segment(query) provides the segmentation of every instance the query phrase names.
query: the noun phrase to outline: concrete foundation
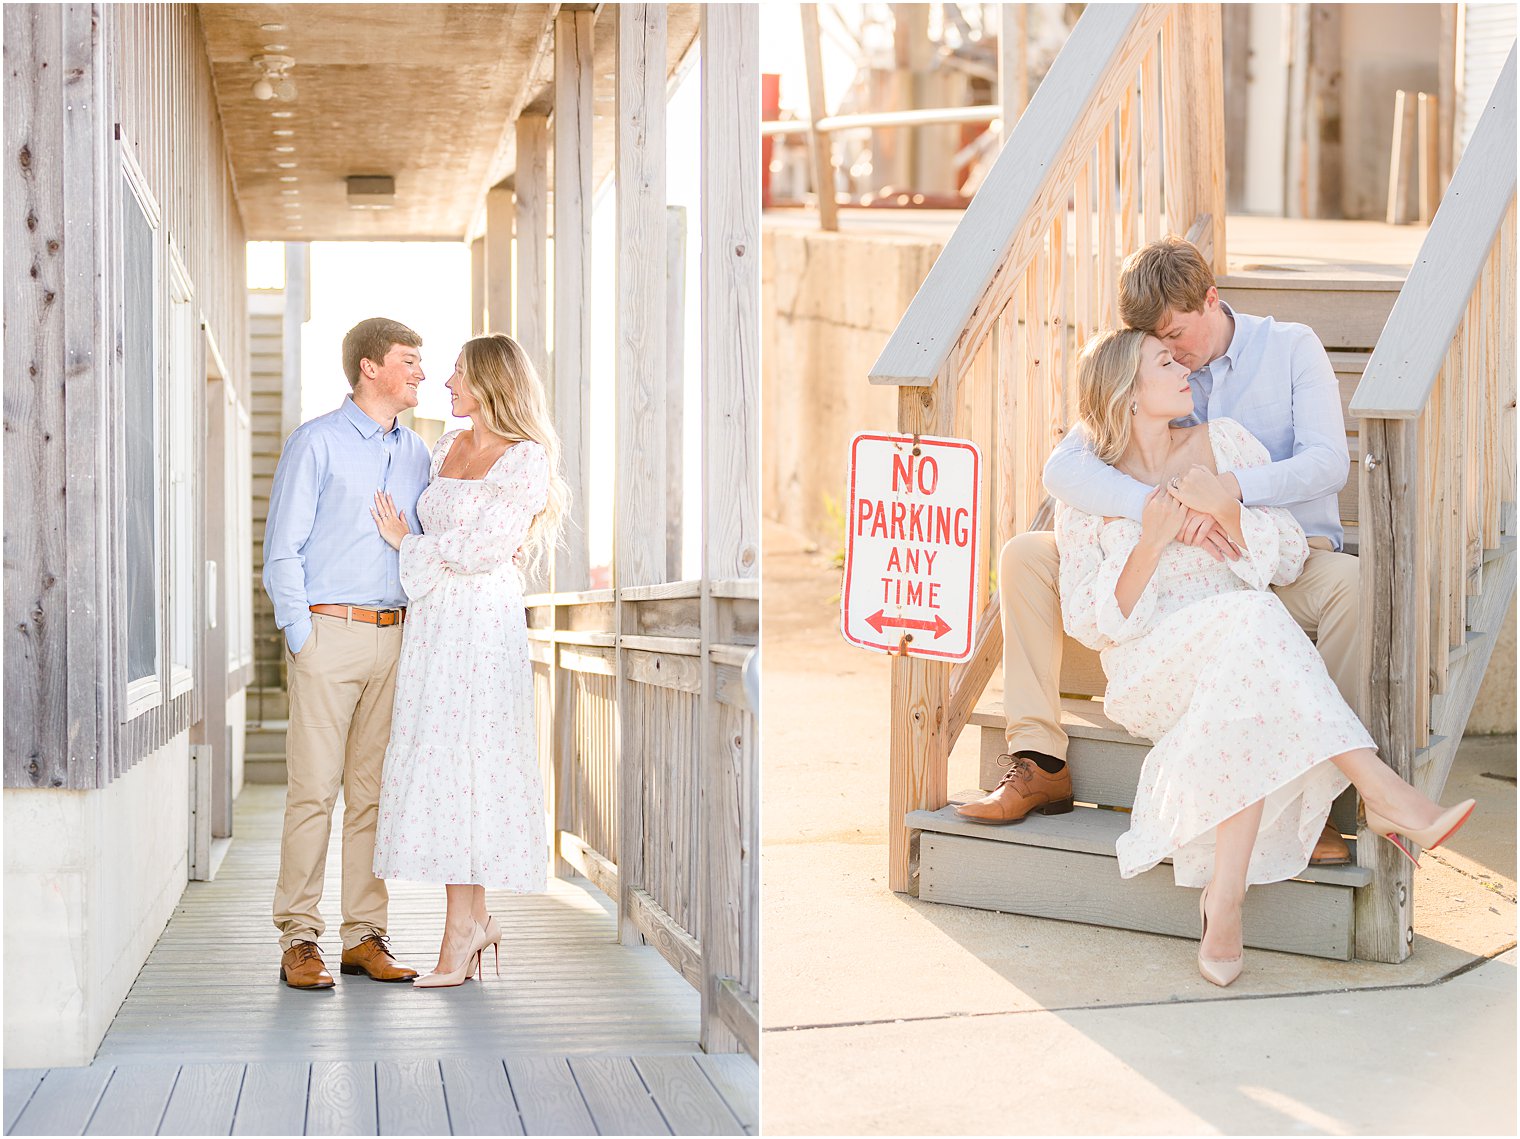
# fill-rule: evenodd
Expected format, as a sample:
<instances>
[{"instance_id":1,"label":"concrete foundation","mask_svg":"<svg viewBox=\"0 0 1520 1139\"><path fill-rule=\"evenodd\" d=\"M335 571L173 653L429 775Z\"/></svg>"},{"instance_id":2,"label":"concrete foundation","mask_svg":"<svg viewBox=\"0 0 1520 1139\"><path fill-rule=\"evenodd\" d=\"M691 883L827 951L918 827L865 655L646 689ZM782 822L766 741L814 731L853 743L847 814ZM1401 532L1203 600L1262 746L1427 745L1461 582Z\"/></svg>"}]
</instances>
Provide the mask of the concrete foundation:
<instances>
[{"instance_id":1,"label":"concrete foundation","mask_svg":"<svg viewBox=\"0 0 1520 1139\"><path fill-rule=\"evenodd\" d=\"M4 790L4 1060L7 1068L88 1065L144 961L164 928L186 884L189 817L189 746L186 732L102 789L88 791L11 789Z\"/></svg>"}]
</instances>

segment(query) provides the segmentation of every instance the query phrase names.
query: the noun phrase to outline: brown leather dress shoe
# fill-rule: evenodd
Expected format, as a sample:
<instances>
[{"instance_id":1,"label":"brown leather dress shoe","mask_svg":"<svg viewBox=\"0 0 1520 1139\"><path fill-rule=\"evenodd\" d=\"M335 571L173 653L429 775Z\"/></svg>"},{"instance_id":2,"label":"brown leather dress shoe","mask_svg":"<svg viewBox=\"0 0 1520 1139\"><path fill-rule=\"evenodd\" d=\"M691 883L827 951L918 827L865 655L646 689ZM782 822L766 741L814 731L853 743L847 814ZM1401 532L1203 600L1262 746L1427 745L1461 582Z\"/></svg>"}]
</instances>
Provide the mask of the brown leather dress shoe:
<instances>
[{"instance_id":1,"label":"brown leather dress shoe","mask_svg":"<svg viewBox=\"0 0 1520 1139\"><path fill-rule=\"evenodd\" d=\"M1073 793L1069 765L1064 765L1056 774L1049 773L1034 762L1021 756L1002 756L999 761L1008 760L1009 768L996 789L982 798L957 807L956 812L963 818L978 823L1001 824L1018 821L1033 811L1048 815L1063 814L1073 810Z\"/></svg>"},{"instance_id":2,"label":"brown leather dress shoe","mask_svg":"<svg viewBox=\"0 0 1520 1139\"><path fill-rule=\"evenodd\" d=\"M304 990L327 989L334 987L334 980L325 967L317 943L302 940L294 942L282 955L280 979L290 987Z\"/></svg>"},{"instance_id":3,"label":"brown leather dress shoe","mask_svg":"<svg viewBox=\"0 0 1520 1139\"><path fill-rule=\"evenodd\" d=\"M1348 844L1327 820L1321 835L1317 841L1310 859L1310 865L1321 866L1350 864L1351 854Z\"/></svg>"},{"instance_id":4,"label":"brown leather dress shoe","mask_svg":"<svg viewBox=\"0 0 1520 1139\"><path fill-rule=\"evenodd\" d=\"M341 957L340 970L345 975L366 975L375 981L388 982L411 981L418 976L417 971L398 964L390 953L385 938L377 934L369 934L353 947L344 950Z\"/></svg>"}]
</instances>

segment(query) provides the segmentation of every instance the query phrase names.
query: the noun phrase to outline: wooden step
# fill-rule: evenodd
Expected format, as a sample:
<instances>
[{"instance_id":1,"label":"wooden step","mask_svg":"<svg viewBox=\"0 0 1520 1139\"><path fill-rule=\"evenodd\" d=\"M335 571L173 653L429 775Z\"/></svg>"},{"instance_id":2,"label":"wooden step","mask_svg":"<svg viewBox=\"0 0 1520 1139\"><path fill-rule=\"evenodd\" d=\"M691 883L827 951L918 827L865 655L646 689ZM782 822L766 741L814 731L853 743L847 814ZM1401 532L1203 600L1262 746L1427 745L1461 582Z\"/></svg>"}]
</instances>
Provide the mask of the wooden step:
<instances>
[{"instance_id":1,"label":"wooden step","mask_svg":"<svg viewBox=\"0 0 1520 1139\"><path fill-rule=\"evenodd\" d=\"M263 756L250 754L245 757L244 768L244 778L246 783L255 784L268 784L281 785L287 783L287 769L283 754L276 756Z\"/></svg>"},{"instance_id":2,"label":"wooden step","mask_svg":"<svg viewBox=\"0 0 1520 1139\"><path fill-rule=\"evenodd\" d=\"M1062 727L1068 737L1074 793L1078 801L1112 806L1131 806L1142 764L1152 745L1132 736L1104 714L1102 699L1062 698ZM1001 701L987 700L977 706L969 722L982 728L979 779L983 791L996 788L1006 768L997 761L1006 752L1005 717Z\"/></svg>"},{"instance_id":3,"label":"wooden step","mask_svg":"<svg viewBox=\"0 0 1520 1139\"><path fill-rule=\"evenodd\" d=\"M1219 294L1231 307L1245 313L1305 324L1314 330L1325 347L1332 350L1355 349L1368 350L1376 344L1403 281L1385 278L1368 279L1315 277L1297 280L1291 275L1270 275L1234 272L1217 278Z\"/></svg>"},{"instance_id":4,"label":"wooden step","mask_svg":"<svg viewBox=\"0 0 1520 1139\"><path fill-rule=\"evenodd\" d=\"M1114 842L1128 827L1128 812L1081 807L1063 816L1031 816L1011 826L988 826L967 822L950 808L909 813L906 825L920 831L918 894L922 900L1191 938L1198 937L1197 890L1176 887L1168 863L1128 880L1119 877ZM1351 958L1354 945L1354 888L1371 880L1369 870L1353 866L1310 868L1298 879L1250 889L1245 910L1247 946L1343 960Z\"/></svg>"}]
</instances>

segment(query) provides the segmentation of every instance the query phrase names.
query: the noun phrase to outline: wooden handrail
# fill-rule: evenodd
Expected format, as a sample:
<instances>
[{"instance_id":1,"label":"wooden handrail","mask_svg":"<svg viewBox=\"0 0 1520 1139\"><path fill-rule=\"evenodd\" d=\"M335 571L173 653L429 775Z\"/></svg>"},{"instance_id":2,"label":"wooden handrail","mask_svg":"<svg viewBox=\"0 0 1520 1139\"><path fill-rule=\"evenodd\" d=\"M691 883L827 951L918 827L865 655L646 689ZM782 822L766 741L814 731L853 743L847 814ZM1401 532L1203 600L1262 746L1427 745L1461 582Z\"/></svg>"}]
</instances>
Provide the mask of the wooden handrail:
<instances>
[{"instance_id":1,"label":"wooden handrail","mask_svg":"<svg viewBox=\"0 0 1520 1139\"><path fill-rule=\"evenodd\" d=\"M992 168L870 371L872 384L927 387L941 374L953 348L1020 240L1044 242L1046 214L1057 204L1044 200L1065 187L1071 159L1093 144L1107 77L1129 78L1121 66L1125 52L1133 52L1144 30L1153 29L1164 16L1164 6L1153 4L1090 5L1076 25Z\"/></svg>"},{"instance_id":2,"label":"wooden handrail","mask_svg":"<svg viewBox=\"0 0 1520 1139\"><path fill-rule=\"evenodd\" d=\"M1516 53L1513 47L1406 281L1397 298L1348 408L1353 417L1368 419L1407 419L1419 416L1426 405L1516 189Z\"/></svg>"}]
</instances>

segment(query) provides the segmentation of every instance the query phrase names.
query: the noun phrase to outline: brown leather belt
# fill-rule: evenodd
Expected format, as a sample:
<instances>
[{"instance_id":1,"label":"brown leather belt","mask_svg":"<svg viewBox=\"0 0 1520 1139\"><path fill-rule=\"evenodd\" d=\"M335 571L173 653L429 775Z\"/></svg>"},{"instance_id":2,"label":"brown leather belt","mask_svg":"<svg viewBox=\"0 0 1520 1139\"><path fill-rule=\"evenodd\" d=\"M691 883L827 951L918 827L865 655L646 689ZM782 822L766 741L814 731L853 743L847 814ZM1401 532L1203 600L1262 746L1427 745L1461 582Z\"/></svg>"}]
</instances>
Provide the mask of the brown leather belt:
<instances>
[{"instance_id":1,"label":"brown leather belt","mask_svg":"<svg viewBox=\"0 0 1520 1139\"><path fill-rule=\"evenodd\" d=\"M404 623L406 610L402 608L377 610L337 604L319 604L309 606L310 611L317 614L328 615L385 627Z\"/></svg>"}]
</instances>

